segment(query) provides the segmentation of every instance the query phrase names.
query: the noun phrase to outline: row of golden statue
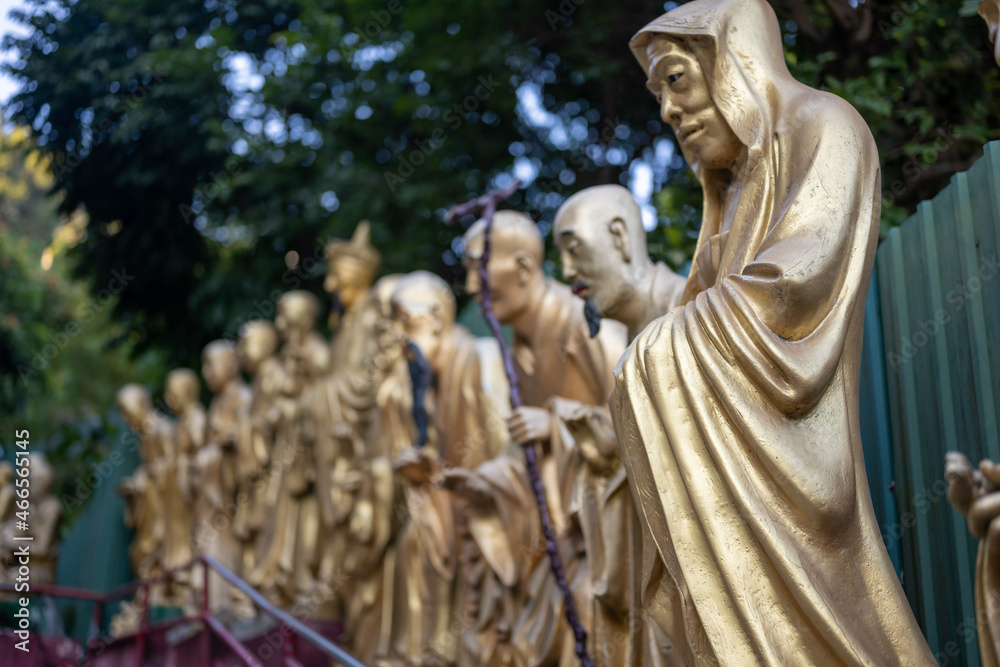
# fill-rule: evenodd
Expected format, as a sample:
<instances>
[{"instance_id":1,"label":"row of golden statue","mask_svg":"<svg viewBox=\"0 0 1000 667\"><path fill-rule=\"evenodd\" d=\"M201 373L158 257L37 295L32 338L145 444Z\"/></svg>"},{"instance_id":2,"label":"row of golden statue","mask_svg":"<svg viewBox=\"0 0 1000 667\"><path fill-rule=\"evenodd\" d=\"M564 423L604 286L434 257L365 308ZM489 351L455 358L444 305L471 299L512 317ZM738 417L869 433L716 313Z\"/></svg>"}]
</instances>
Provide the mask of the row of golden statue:
<instances>
[{"instance_id":1,"label":"row of golden statue","mask_svg":"<svg viewBox=\"0 0 1000 667\"><path fill-rule=\"evenodd\" d=\"M124 417L142 436L142 467L122 488L136 534L130 557L140 578L181 566L199 552L210 554L277 603L316 617L344 619L349 650L368 665L575 665L577 650L548 554L522 447L535 446L569 588L587 635L586 649L597 665L936 665L902 591L876 525L864 465L857 412L864 307L879 231L880 175L876 144L862 118L844 100L796 82L786 69L777 19L765 0L693 0L651 22L636 35L630 46L704 191L704 214L697 250L686 278L649 258L639 207L624 187L603 185L577 192L558 211L552 233L568 286L544 275L544 241L532 219L512 211L495 213L487 269L493 313L512 330L513 363L526 407L512 409L498 341L474 337L455 322L455 300L448 283L424 271L378 278L379 257L362 222L352 239L329 244L326 288L344 308L330 344L315 331L320 305L307 291L285 293L273 320L244 325L237 342L213 341L204 350L201 376L214 397L206 413L199 403L199 377L189 368L171 371L164 390L172 419L154 409L147 390L129 384L117 396ZM465 289L480 301L485 222L480 220L464 234ZM212 604L237 615L251 613L249 602L221 584L211 595ZM167 602L200 586L184 581L161 592ZM429 379L415 395L411 378Z\"/></svg>"}]
</instances>

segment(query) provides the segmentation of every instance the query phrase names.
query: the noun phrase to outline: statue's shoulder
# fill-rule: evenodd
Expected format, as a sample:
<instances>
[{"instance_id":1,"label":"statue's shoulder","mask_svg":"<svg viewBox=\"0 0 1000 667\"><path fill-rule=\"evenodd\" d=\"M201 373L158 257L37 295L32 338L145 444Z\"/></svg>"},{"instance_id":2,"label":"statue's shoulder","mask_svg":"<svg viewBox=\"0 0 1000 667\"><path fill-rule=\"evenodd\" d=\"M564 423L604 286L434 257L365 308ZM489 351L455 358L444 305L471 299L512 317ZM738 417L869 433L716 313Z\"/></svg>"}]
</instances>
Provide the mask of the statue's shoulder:
<instances>
[{"instance_id":1,"label":"statue's shoulder","mask_svg":"<svg viewBox=\"0 0 1000 667\"><path fill-rule=\"evenodd\" d=\"M827 137L841 135L846 132L861 134L874 144L874 140L866 123L857 110L846 100L832 93L815 89L802 85L799 91L789 99L785 106L784 122L785 130L795 139L805 139L811 136Z\"/></svg>"}]
</instances>

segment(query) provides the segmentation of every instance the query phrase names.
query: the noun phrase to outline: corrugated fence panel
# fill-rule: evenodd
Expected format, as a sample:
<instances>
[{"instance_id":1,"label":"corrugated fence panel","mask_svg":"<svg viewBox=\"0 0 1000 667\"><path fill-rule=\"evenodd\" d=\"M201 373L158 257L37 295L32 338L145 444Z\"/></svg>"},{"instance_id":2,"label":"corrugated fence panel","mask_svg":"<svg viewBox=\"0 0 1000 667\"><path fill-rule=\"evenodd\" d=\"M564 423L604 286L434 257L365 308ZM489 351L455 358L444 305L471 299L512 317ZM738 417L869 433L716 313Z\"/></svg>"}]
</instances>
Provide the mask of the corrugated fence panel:
<instances>
[{"instance_id":1,"label":"corrugated fence panel","mask_svg":"<svg viewBox=\"0 0 1000 667\"><path fill-rule=\"evenodd\" d=\"M898 514L894 490L894 475L892 455L892 447L881 321L878 272L877 267L872 276L866 307L860 387L860 424L867 474L872 495L873 507L897 575L901 574L902 568L898 539L890 538L885 527L898 525Z\"/></svg>"},{"instance_id":2,"label":"corrugated fence panel","mask_svg":"<svg viewBox=\"0 0 1000 667\"><path fill-rule=\"evenodd\" d=\"M969 631L975 620L974 583L977 542L968 533L965 520L947 503L943 456L952 449L964 452L975 465L983 456L1000 461L1000 280L993 280L1000 271L1000 141L985 146L985 155L967 172L953 176L952 183L897 229L893 229L879 247L870 298L867 312L861 395L872 406L862 406L862 427L874 503L891 556L900 569L904 588L940 664L977 667L981 662L975 635ZM879 408L878 371L884 372L884 409ZM881 335L882 356L873 352Z\"/></svg>"}]
</instances>

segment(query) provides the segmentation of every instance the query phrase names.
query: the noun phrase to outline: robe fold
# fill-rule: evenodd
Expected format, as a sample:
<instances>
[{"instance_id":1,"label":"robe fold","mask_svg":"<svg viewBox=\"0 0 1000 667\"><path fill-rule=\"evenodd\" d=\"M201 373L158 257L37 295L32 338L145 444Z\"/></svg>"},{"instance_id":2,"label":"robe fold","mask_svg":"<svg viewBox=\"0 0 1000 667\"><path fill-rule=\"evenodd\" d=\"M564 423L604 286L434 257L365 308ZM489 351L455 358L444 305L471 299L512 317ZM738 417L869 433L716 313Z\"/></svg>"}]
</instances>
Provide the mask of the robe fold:
<instances>
[{"instance_id":1,"label":"robe fold","mask_svg":"<svg viewBox=\"0 0 1000 667\"><path fill-rule=\"evenodd\" d=\"M695 0L647 25L632 41L633 52L645 69L648 38L657 32L683 38L700 61L715 104L747 149L746 164L726 191L720 174L707 170L686 154L705 190L704 221L682 304L649 325L634 341L619 364L611 406L636 505L655 542L666 576L657 576L652 565L643 579L651 603L670 615L697 664L752 665L916 665L935 664L893 570L874 517L864 465L858 419L858 385L865 300L878 237L880 182L878 151L866 125L854 109L838 97L808 88L791 78L784 63L777 20L764 0Z\"/></svg>"}]
</instances>

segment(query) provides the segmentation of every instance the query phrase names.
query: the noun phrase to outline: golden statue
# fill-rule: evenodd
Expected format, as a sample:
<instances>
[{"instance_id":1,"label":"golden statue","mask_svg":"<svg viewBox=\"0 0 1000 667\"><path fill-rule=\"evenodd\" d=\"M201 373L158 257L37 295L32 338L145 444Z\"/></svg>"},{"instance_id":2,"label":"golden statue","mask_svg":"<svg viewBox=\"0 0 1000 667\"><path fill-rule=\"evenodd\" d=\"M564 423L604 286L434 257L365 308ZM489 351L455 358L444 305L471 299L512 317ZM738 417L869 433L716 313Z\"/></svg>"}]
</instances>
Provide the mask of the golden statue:
<instances>
[{"instance_id":1,"label":"golden statue","mask_svg":"<svg viewBox=\"0 0 1000 667\"><path fill-rule=\"evenodd\" d=\"M186 463L177 459L175 427L166 416L154 408L148 390L138 384L128 384L121 388L116 397L119 408L127 424L140 438L139 449L141 464L138 470L119 485L119 493L127 498L126 523L136 531L129 551L132 567L138 578L143 579L186 564L194 557L191 545L192 526L185 493L181 486L180 469ZM179 585L157 587L151 594L153 601L183 602L185 576L181 574L178 579ZM169 392L184 396L184 373L168 379Z\"/></svg>"},{"instance_id":2,"label":"golden statue","mask_svg":"<svg viewBox=\"0 0 1000 667\"><path fill-rule=\"evenodd\" d=\"M560 253L563 277L588 304L587 310L627 325L630 341L654 319L679 304L686 280L661 263L653 263L647 254L646 235L639 207L628 190L620 185L602 185L585 189L566 200L555 216L553 234ZM641 593L642 555L655 549L651 536L643 534L625 477L625 468L619 463L604 495L596 500L601 507L603 539L588 541L588 560L601 615L607 626L627 634L621 643L625 650L616 653L614 664L682 664L671 641L657 624L643 622Z\"/></svg>"},{"instance_id":3,"label":"golden statue","mask_svg":"<svg viewBox=\"0 0 1000 667\"><path fill-rule=\"evenodd\" d=\"M130 546L130 560L133 571L140 580L159 572L159 552L163 539L163 518L159 507L160 499L150 474L150 468L162 449L161 440L167 436L165 418L153 411L150 396L145 388L135 384L128 384L121 388L116 395L116 401L123 418L130 429L140 436L139 452L141 464L133 474L121 482L117 491L126 499L125 524L135 531Z\"/></svg>"},{"instance_id":4,"label":"golden statue","mask_svg":"<svg viewBox=\"0 0 1000 667\"><path fill-rule=\"evenodd\" d=\"M13 465L7 461L0 461L0 582L7 583L11 581L8 571L9 565L14 564L13 558L17 543L11 538L15 535L16 521L15 511L17 500ZM0 593L0 601L8 600L14 598L13 594Z\"/></svg>"},{"instance_id":5,"label":"golden statue","mask_svg":"<svg viewBox=\"0 0 1000 667\"><path fill-rule=\"evenodd\" d=\"M370 293L380 262L380 255L370 244L369 223L361 221L350 240L333 240L326 245L327 273L323 288L330 294L333 306L329 324L337 329L330 346L329 374L316 388L315 400L310 403L315 429L314 458L317 470L315 486L320 522L320 533L316 539L320 555L317 590L326 600L317 614L329 618L344 618L343 604L350 600L355 578L342 576L350 538L346 522L352 513L351 496L357 489L361 473L353 452L365 448L360 442L364 437L374 404L375 392L387 367L379 348L376 331L378 311Z\"/></svg>"},{"instance_id":6,"label":"golden statue","mask_svg":"<svg viewBox=\"0 0 1000 667\"><path fill-rule=\"evenodd\" d=\"M379 253L370 244L369 224L364 220L357 227L351 241L335 240L326 245L328 268L324 287L334 303L333 317L339 325L331 343L330 360L331 375L326 384L325 411L317 417L326 421L316 455L330 475L317 482L322 514L330 539L336 541L338 537L334 528L349 512L349 507L334 508L335 504L343 501L332 479L343 477L351 463L351 437L364 437L374 404L375 394L391 363L378 337L380 313L378 300L370 293L381 261ZM327 552L338 552L344 545L336 545Z\"/></svg>"},{"instance_id":7,"label":"golden statue","mask_svg":"<svg viewBox=\"0 0 1000 667\"><path fill-rule=\"evenodd\" d=\"M544 243L534 223L523 215L502 210L494 216L488 271L496 317L513 329L513 356L526 407L513 410L507 426L515 446L540 442L539 464L568 579L583 624L589 630L590 654L603 665L615 660L599 652L621 628L595 627L595 605L586 547L602 538L599 503L612 478L619 454L606 403L613 381L612 368L625 346L625 330L612 321L591 339L584 315L584 304L567 286L546 278L542 269ZM459 469L445 471L444 483L470 501L469 528L496 579L493 605L480 614L481 623L464 639L470 651L479 651L484 662L496 655L533 664L575 664L574 639L564 618L562 596L551 572L532 491L519 446L469 472ZM463 261L467 270L466 291L479 297L478 262L483 250L485 221L478 222L466 232ZM591 547L599 559L604 550Z\"/></svg>"},{"instance_id":8,"label":"golden statue","mask_svg":"<svg viewBox=\"0 0 1000 667\"><path fill-rule=\"evenodd\" d=\"M351 589L345 597L344 622L351 653L365 664L375 664L378 657L391 655L392 617L396 562L395 537L405 516L403 492L391 464L398 454L413 442L415 433L412 417L410 384L406 365L402 358L400 340L391 318L391 296L401 276L391 275L378 279L368 295L368 306L377 317L369 334L372 344L364 359L351 366L350 374L338 373L329 386L338 391L348 405L361 406L371 400L371 406L351 413L365 419L352 422L342 422L334 427L338 457L332 481L336 507L341 508L339 536L325 552L320 577L325 582L339 573Z\"/></svg>"},{"instance_id":9,"label":"golden statue","mask_svg":"<svg viewBox=\"0 0 1000 667\"><path fill-rule=\"evenodd\" d=\"M192 483L191 477L193 459L204 445L206 413L200 402L200 385L196 372L187 368L178 368L168 373L165 381L164 396L167 406L176 418L176 422L172 424L164 452L154 466L161 476L159 486L161 497L160 505L166 516L164 543L169 546L164 552L163 569L170 570L186 565L194 555L192 538L194 526L191 508ZM190 571L179 573L175 580L186 583L192 575Z\"/></svg>"},{"instance_id":10,"label":"golden statue","mask_svg":"<svg viewBox=\"0 0 1000 667\"><path fill-rule=\"evenodd\" d=\"M176 368L168 373L163 389L163 397L169 410L177 419L171 432L173 445L167 452L163 460L164 473L170 475L172 481L166 482L172 489L174 484L180 491L179 497L163 498L165 513L178 518L166 524L168 530L172 530L176 533L165 537L171 545L181 539L180 530L188 532L187 539L191 538L190 532L194 526L190 509L196 480L192 479L198 455L205 443L205 409L199 400L201 389L194 371L189 368ZM175 558L181 558L187 552L179 552Z\"/></svg>"},{"instance_id":11,"label":"golden statue","mask_svg":"<svg viewBox=\"0 0 1000 667\"><path fill-rule=\"evenodd\" d=\"M239 364L234 344L228 341L218 340L208 344L202 351L202 376L213 396L205 421L203 446L198 450L194 465L193 505L197 524L194 531L194 543L199 552L213 557L223 565L238 574L242 573L243 553L239 524L244 521L245 505L239 502L244 467L239 450L242 423L249 399L248 391L239 374ZM234 601L232 586L213 574L209 580L209 595L215 614L224 609L235 609L240 616L249 613L244 602L242 607Z\"/></svg>"},{"instance_id":12,"label":"golden statue","mask_svg":"<svg viewBox=\"0 0 1000 667\"><path fill-rule=\"evenodd\" d=\"M858 389L864 309L878 235L880 179L877 148L863 119L841 98L803 86L787 73L777 18L765 0L694 0L656 19L637 34L630 45L704 192L703 220L697 249L680 304L642 330L620 362L610 403L634 500L659 552L643 576L645 609L678 644L686 663L738 665L935 665L883 546L871 504L858 423Z\"/></svg>"},{"instance_id":13,"label":"golden statue","mask_svg":"<svg viewBox=\"0 0 1000 667\"><path fill-rule=\"evenodd\" d=\"M507 443L504 421L509 410L509 392L498 345L494 339L477 339L455 323L455 299L444 280L423 270L402 277L392 295L392 313L409 345L415 346L410 359L430 381L426 407L432 417L428 426L428 442L423 448L409 447L401 452L395 466L404 480L408 517L397 537L397 573L392 630L396 654L410 664L426 664L431 658L439 664L453 664L459 660L459 641L465 627L475 625L483 568L467 525L465 501L431 483L444 467L474 467L498 455Z\"/></svg>"},{"instance_id":14,"label":"golden statue","mask_svg":"<svg viewBox=\"0 0 1000 667\"><path fill-rule=\"evenodd\" d=\"M318 313L318 302L312 293L299 290L286 293L278 301L275 325L284 343L278 357L283 371L282 387L276 400L277 416L272 461L278 468L277 495L266 524L262 529L253 571L247 581L256 586L264 585L266 593L281 604L291 604L299 595L311 591L314 585L318 556L319 511L314 486L318 472L314 455L317 431L315 402L318 397L319 380L329 369L329 347L314 329Z\"/></svg>"},{"instance_id":15,"label":"golden statue","mask_svg":"<svg viewBox=\"0 0 1000 667\"><path fill-rule=\"evenodd\" d=\"M195 455L205 443L206 413L199 401L200 385L197 376L193 370L186 368L179 368L168 373L164 388L164 399L171 413L177 418L175 438L175 454L180 459L186 459Z\"/></svg>"},{"instance_id":16,"label":"golden statue","mask_svg":"<svg viewBox=\"0 0 1000 667\"><path fill-rule=\"evenodd\" d=\"M276 471L271 467L271 451L275 436L275 426L278 419L277 398L283 383L283 370L276 356L279 340L277 331L271 322L263 320L251 320L240 327L237 353L242 369L253 378L249 403L240 423L240 438L238 449L243 487L241 492L246 494L247 504L237 521L236 530L242 544L242 571L249 574L254 570L257 542L268 514L276 501L278 487Z\"/></svg>"},{"instance_id":17,"label":"golden statue","mask_svg":"<svg viewBox=\"0 0 1000 667\"><path fill-rule=\"evenodd\" d=\"M209 407L205 440L206 444L214 444L220 448L223 460L220 466L222 478L222 495L227 503L235 503L240 492L245 492L245 481L256 470L251 451L243 451L241 447L241 427L251 398L249 389L240 377L240 362L235 345L230 341L218 340L210 343L204 348L202 355L202 375L208 388L214 395Z\"/></svg>"},{"instance_id":18,"label":"golden statue","mask_svg":"<svg viewBox=\"0 0 1000 667\"><path fill-rule=\"evenodd\" d=\"M976 564L975 591L977 628L981 658L983 667L1000 667L1000 561L997 556L1000 552L1000 466L989 460L982 460L978 469L974 469L966 456L959 452L949 452L946 456L945 475L949 482L948 498L952 505L966 517L970 533L980 541Z\"/></svg>"},{"instance_id":19,"label":"golden statue","mask_svg":"<svg viewBox=\"0 0 1000 667\"><path fill-rule=\"evenodd\" d=\"M15 485L13 481L13 468L5 461L0 469L0 519L7 518L0 523L0 581L16 582L21 562L16 555L18 549L27 545L30 549L30 584L54 584L59 550L59 524L62 517L62 506L51 493L54 477L53 471L44 454L33 452L28 457L28 486L29 492L26 507L28 530L24 531L17 528L16 507ZM32 538L30 542L14 540L19 536Z\"/></svg>"}]
</instances>

